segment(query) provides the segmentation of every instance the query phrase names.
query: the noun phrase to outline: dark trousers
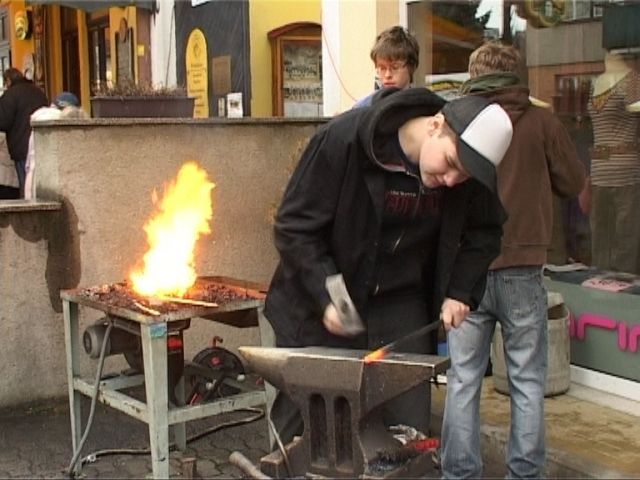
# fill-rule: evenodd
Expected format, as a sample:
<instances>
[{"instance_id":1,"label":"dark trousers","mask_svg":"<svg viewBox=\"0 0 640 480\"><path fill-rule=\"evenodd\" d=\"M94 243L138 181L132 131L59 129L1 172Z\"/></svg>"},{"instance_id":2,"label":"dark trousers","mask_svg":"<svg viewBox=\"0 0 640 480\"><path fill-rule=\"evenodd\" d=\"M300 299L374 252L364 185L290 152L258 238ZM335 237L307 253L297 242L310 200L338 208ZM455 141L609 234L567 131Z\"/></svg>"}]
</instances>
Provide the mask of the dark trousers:
<instances>
[{"instance_id":1,"label":"dark trousers","mask_svg":"<svg viewBox=\"0 0 640 480\"><path fill-rule=\"evenodd\" d=\"M422 298L411 297L372 298L367 315L368 348L372 350L376 349L406 335L427 324L429 320L427 304ZM383 410L383 419L387 426L399 424L409 425L425 433L429 433L430 419L430 386L428 382L424 383L402 394L386 403ZM302 435L303 423L300 411L287 395L279 390L271 410L271 418L283 444L287 444L296 436ZM403 345L402 352L433 354L437 352L437 331L431 335L422 337Z\"/></svg>"}]
</instances>

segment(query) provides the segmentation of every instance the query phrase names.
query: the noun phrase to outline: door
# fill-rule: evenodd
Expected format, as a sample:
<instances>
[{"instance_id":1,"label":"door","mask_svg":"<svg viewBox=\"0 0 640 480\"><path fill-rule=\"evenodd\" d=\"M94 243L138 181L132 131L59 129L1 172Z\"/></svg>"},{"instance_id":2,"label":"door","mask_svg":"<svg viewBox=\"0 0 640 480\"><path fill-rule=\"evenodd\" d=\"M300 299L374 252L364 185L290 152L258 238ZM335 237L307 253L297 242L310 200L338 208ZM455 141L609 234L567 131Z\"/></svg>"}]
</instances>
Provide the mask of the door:
<instances>
[{"instance_id":1,"label":"door","mask_svg":"<svg viewBox=\"0 0 640 480\"><path fill-rule=\"evenodd\" d=\"M73 93L79 98L81 98L80 64L79 57L78 31L76 10L65 7L61 7L60 12L60 17L62 37L62 62L63 72L62 79L64 91L68 91Z\"/></svg>"}]
</instances>

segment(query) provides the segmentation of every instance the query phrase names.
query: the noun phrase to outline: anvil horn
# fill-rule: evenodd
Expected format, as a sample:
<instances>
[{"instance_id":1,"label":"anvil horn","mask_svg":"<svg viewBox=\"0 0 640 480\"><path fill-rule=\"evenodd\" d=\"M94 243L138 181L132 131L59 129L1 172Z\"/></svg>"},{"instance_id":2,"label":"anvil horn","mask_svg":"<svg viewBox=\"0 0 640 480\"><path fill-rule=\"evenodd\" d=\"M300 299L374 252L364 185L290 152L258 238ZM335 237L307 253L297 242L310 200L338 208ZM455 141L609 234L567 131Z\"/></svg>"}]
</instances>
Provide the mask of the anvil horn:
<instances>
[{"instance_id":1,"label":"anvil horn","mask_svg":"<svg viewBox=\"0 0 640 480\"><path fill-rule=\"evenodd\" d=\"M285 385L285 381L283 376L285 364L287 363L287 356L284 352L285 349L265 347L253 347L243 346L239 348L239 352L245 361L247 369L257 374L277 388L283 390Z\"/></svg>"}]
</instances>

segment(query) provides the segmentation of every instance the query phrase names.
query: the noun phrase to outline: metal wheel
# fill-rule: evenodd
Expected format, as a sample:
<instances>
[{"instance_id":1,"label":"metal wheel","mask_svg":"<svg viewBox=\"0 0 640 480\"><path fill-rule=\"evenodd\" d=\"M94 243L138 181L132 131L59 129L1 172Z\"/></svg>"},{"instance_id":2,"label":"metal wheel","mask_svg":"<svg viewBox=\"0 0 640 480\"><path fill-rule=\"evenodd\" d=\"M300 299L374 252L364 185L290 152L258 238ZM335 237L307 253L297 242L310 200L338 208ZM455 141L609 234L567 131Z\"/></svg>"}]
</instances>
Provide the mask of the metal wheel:
<instances>
[{"instance_id":1,"label":"metal wheel","mask_svg":"<svg viewBox=\"0 0 640 480\"><path fill-rule=\"evenodd\" d=\"M192 365L185 366L186 384L192 388L187 397L187 403L191 405L201 403L236 394L241 390L225 383L224 379L231 379L236 380L239 376L244 374L244 368L239 358L230 351L220 347L208 347L200 352L193 358Z\"/></svg>"}]
</instances>

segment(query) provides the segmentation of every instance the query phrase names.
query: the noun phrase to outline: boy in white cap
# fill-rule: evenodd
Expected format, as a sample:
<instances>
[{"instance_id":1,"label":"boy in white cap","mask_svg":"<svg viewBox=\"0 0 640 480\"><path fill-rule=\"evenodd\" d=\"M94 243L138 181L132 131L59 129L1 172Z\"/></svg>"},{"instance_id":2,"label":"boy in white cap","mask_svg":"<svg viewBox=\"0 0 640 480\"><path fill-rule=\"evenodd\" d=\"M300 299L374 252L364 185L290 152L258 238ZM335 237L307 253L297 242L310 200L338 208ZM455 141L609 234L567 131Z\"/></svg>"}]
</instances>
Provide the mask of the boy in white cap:
<instances>
[{"instance_id":1,"label":"boy in white cap","mask_svg":"<svg viewBox=\"0 0 640 480\"><path fill-rule=\"evenodd\" d=\"M510 143L513 128L507 114L499 106L481 98L466 98L449 102L423 88L402 90L382 89L371 106L351 110L333 119L312 137L291 178L275 220L275 243L281 258L268 291L264 314L274 328L277 347L325 346L373 350L440 318L447 329L457 327L482 298L487 268L498 253L505 216L496 193L496 168ZM430 408L425 384L401 397L384 413L387 425L403 423L428 432ZM349 295L364 322L366 332L351 337L325 287L327 276L342 273ZM302 431L300 417L287 397L279 393L272 410L272 418L284 443ZM406 352L435 353L438 339L434 334L407 346Z\"/></svg>"}]
</instances>

